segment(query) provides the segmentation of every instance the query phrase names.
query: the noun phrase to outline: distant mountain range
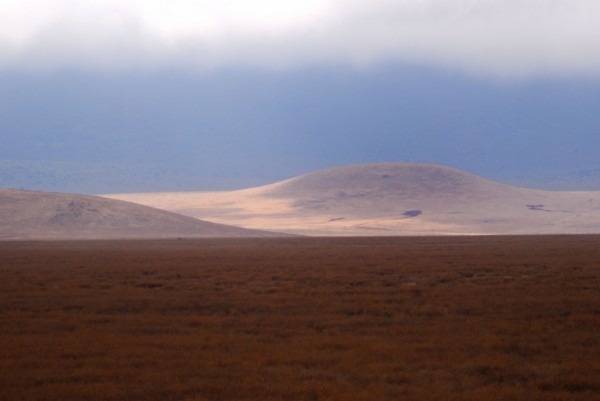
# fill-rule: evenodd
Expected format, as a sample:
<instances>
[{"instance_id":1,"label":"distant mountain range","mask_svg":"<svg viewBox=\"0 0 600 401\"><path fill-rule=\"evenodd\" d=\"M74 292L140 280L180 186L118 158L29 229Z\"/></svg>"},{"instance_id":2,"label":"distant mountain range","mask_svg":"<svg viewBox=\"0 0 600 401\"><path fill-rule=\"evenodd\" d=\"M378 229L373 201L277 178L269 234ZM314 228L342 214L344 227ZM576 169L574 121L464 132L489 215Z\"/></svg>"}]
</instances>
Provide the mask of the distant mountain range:
<instances>
[{"instance_id":1,"label":"distant mountain range","mask_svg":"<svg viewBox=\"0 0 600 401\"><path fill-rule=\"evenodd\" d=\"M273 184L244 190L221 192L147 193L106 195L110 198L130 201L206 220L248 228L312 235L436 235L459 234L527 234L600 233L600 191L577 192L536 190L500 184L456 169L437 165L412 163L376 163L346 166L319 171Z\"/></svg>"},{"instance_id":2,"label":"distant mountain range","mask_svg":"<svg viewBox=\"0 0 600 401\"><path fill-rule=\"evenodd\" d=\"M367 69L327 66L275 72L243 68L204 74L184 74L178 71L160 71L140 73L90 74L75 71L38 74L16 72L0 74L0 187L92 194L102 193L232 189L263 185L306 172L339 165L396 160L445 164L502 182L544 189L600 190L600 112L600 80L550 77L513 82L496 81L416 64L393 63Z\"/></svg>"}]
</instances>

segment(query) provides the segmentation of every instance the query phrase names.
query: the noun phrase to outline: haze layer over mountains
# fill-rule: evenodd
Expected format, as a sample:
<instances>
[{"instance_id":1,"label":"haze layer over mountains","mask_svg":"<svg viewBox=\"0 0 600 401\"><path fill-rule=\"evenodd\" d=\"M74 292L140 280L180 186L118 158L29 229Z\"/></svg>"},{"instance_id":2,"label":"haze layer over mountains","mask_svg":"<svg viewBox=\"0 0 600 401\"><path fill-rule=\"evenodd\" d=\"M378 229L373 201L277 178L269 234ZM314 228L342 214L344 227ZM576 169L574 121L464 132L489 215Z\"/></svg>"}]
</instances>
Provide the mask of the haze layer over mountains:
<instances>
[{"instance_id":1,"label":"haze layer over mountains","mask_svg":"<svg viewBox=\"0 0 600 401\"><path fill-rule=\"evenodd\" d=\"M435 165L411 163L374 163L376 164L353 165L319 171L265 186L228 192L185 192L118 194L106 197L138 203L205 220L248 228L311 235L441 235L464 234L545 234L600 233L600 191L574 192L547 191L522 188L496 183L456 169Z\"/></svg>"},{"instance_id":2,"label":"haze layer over mountains","mask_svg":"<svg viewBox=\"0 0 600 401\"><path fill-rule=\"evenodd\" d=\"M483 0L320 0L288 1L191 0L152 1L2 0L0 10L0 187L89 194L105 193L228 190L264 185L308 172L340 165L398 160L448 165L504 183L548 190L600 190L600 40L600 1Z\"/></svg>"}]
</instances>

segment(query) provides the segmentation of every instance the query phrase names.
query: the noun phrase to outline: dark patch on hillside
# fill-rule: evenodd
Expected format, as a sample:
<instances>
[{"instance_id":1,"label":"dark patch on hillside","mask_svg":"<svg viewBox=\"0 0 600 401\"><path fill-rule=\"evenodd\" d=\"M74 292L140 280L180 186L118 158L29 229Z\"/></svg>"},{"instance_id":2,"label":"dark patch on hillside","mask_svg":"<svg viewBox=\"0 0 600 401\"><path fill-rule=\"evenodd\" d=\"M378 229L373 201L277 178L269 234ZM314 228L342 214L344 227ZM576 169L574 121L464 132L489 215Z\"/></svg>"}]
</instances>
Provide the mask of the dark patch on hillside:
<instances>
[{"instance_id":1,"label":"dark patch on hillside","mask_svg":"<svg viewBox=\"0 0 600 401\"><path fill-rule=\"evenodd\" d=\"M403 216L411 218L412 217L416 217L422 214L422 211L420 210L411 210L403 213Z\"/></svg>"}]
</instances>

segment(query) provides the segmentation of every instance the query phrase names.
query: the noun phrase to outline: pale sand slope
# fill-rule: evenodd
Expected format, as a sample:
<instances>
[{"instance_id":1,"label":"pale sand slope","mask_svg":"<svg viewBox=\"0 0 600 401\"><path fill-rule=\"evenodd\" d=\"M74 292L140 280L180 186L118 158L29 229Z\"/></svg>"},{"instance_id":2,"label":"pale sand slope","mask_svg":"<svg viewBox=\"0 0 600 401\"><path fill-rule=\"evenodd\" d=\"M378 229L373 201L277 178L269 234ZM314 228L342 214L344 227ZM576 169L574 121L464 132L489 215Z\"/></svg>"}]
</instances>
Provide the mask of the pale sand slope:
<instances>
[{"instance_id":1,"label":"pale sand slope","mask_svg":"<svg viewBox=\"0 0 600 401\"><path fill-rule=\"evenodd\" d=\"M207 222L136 204L93 196L70 194L0 189L0 240L13 239L86 239L148 238L203 237L245 237L272 236L277 234L245 229Z\"/></svg>"},{"instance_id":2,"label":"pale sand slope","mask_svg":"<svg viewBox=\"0 0 600 401\"><path fill-rule=\"evenodd\" d=\"M404 163L377 163L327 169L266 186L229 192L149 193L106 195L111 198L125 200L175 212L205 220L251 228L314 235L398 235L497 234L600 233L600 192L554 192L514 187L497 183L454 169L437 165Z\"/></svg>"}]
</instances>

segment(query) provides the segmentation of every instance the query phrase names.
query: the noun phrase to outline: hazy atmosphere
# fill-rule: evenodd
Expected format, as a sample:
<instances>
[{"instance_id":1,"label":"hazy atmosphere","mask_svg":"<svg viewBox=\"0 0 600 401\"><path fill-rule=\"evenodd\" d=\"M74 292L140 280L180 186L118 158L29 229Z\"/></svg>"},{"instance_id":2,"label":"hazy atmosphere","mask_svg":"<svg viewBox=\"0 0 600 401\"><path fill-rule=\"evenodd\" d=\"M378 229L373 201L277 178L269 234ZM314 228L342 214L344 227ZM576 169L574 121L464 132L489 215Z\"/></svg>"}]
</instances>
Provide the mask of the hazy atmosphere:
<instances>
[{"instance_id":1,"label":"hazy atmosphere","mask_svg":"<svg viewBox=\"0 0 600 401\"><path fill-rule=\"evenodd\" d=\"M269 1L130 1L8 0L0 3L0 187L91 193L242 188L267 183L322 168L354 163L394 161L444 164L503 182L548 189L600 189L600 27L600 5L592 0L485 0Z\"/></svg>"},{"instance_id":2,"label":"hazy atmosphere","mask_svg":"<svg viewBox=\"0 0 600 401\"><path fill-rule=\"evenodd\" d=\"M0 401L180 401L433 400L600 401L600 0L0 0Z\"/></svg>"}]
</instances>

